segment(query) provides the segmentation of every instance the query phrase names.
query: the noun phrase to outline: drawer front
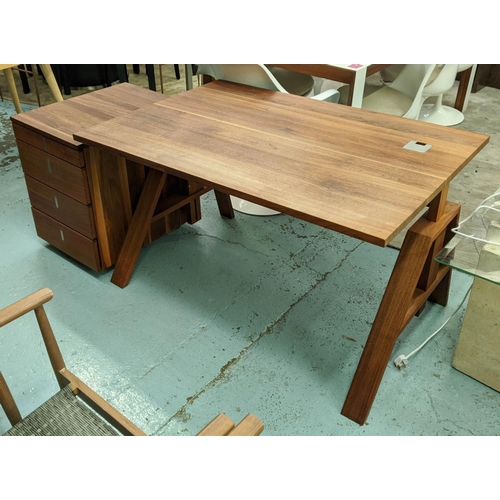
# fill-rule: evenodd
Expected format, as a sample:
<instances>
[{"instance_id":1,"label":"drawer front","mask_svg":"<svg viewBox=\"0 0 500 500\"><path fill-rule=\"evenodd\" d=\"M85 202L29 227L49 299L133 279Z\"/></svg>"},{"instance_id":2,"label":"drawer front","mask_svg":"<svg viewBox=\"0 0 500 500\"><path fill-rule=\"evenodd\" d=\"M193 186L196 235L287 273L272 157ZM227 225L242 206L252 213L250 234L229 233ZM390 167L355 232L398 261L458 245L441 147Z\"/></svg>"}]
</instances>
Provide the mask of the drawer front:
<instances>
[{"instance_id":1,"label":"drawer front","mask_svg":"<svg viewBox=\"0 0 500 500\"><path fill-rule=\"evenodd\" d=\"M85 165L82 145L72 147L56 141L39 133L17 124L13 123L13 128L16 139L32 145L41 150L77 166L81 167Z\"/></svg>"},{"instance_id":2,"label":"drawer front","mask_svg":"<svg viewBox=\"0 0 500 500\"><path fill-rule=\"evenodd\" d=\"M83 236L65 225L32 207L32 211L36 229L38 236L68 255L90 268L96 271L100 271L102 267L100 261L97 242Z\"/></svg>"},{"instance_id":3,"label":"drawer front","mask_svg":"<svg viewBox=\"0 0 500 500\"><path fill-rule=\"evenodd\" d=\"M27 175L25 177L31 205L35 208L80 233L90 239L95 239L96 235L93 211L91 206L85 205L34 179Z\"/></svg>"},{"instance_id":4,"label":"drawer front","mask_svg":"<svg viewBox=\"0 0 500 500\"><path fill-rule=\"evenodd\" d=\"M86 169L75 166L58 158L21 141L17 141L22 166L24 173L32 177L78 201L87 205L91 203L91 200L87 177Z\"/></svg>"}]
</instances>

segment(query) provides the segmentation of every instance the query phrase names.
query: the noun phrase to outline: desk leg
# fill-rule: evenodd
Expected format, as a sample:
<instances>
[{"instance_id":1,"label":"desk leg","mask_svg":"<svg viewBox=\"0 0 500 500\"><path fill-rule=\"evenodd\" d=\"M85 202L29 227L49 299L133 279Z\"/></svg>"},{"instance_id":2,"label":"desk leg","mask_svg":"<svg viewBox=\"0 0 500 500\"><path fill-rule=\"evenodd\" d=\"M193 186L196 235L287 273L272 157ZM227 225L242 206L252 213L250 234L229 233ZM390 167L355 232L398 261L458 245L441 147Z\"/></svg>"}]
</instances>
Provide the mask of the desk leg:
<instances>
[{"instance_id":1,"label":"desk leg","mask_svg":"<svg viewBox=\"0 0 500 500\"><path fill-rule=\"evenodd\" d=\"M136 209L130 223L124 243L120 251L111 280L116 285L123 288L129 283L138 257L149 229L151 220L167 177L166 173L158 170L150 169L145 181Z\"/></svg>"},{"instance_id":2,"label":"desk leg","mask_svg":"<svg viewBox=\"0 0 500 500\"><path fill-rule=\"evenodd\" d=\"M231 219L235 217L233 207L231 202L230 195L221 192L216 190L214 191L219 209L221 215Z\"/></svg>"},{"instance_id":3,"label":"desk leg","mask_svg":"<svg viewBox=\"0 0 500 500\"><path fill-rule=\"evenodd\" d=\"M457 204L447 203L443 215L435 222L424 217L418 220L407 233L365 346L341 412L345 416L361 425L365 423L392 353L396 340L414 315L421 310L428 298L442 304L446 302L445 294L448 289L450 270L447 266L431 266L431 261L437 253L451 238L451 228L457 225L460 208Z\"/></svg>"}]
</instances>

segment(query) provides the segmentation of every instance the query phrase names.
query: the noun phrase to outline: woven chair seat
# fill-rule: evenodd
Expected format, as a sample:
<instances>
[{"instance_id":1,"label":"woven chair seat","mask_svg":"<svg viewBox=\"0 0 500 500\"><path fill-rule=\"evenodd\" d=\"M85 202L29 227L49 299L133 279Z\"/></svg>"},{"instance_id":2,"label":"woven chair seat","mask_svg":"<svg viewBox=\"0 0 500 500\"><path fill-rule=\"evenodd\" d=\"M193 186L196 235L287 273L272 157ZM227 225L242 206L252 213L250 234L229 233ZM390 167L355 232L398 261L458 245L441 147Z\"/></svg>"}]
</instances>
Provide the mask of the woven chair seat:
<instances>
[{"instance_id":1,"label":"woven chair seat","mask_svg":"<svg viewBox=\"0 0 500 500\"><path fill-rule=\"evenodd\" d=\"M68 385L35 410L5 433L4 436L116 436L121 435L106 423L92 410L76 397Z\"/></svg>"}]
</instances>

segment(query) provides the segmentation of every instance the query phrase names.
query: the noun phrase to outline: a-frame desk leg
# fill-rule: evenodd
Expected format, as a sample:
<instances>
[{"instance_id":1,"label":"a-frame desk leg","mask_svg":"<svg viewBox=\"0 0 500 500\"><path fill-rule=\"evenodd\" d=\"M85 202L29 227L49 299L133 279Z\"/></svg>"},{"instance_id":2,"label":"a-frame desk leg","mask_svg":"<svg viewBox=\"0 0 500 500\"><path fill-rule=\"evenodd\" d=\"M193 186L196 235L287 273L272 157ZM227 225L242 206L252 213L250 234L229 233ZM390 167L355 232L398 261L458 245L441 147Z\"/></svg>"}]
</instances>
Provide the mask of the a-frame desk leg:
<instances>
[{"instance_id":1,"label":"a-frame desk leg","mask_svg":"<svg viewBox=\"0 0 500 500\"><path fill-rule=\"evenodd\" d=\"M167 176L166 172L153 169L150 169L148 173L141 192L136 209L130 223L125 240L119 254L111 280L112 283L122 288L128 285L141 249L148 231L150 224Z\"/></svg>"},{"instance_id":2,"label":"a-frame desk leg","mask_svg":"<svg viewBox=\"0 0 500 500\"><path fill-rule=\"evenodd\" d=\"M375 319L341 412L346 417L362 425L366 421L397 339L414 315L422 309L427 298L443 305L446 304L451 271L449 267L436 265L433 261L436 254L452 238L451 228L457 226L460 209L459 205L445 202L445 192L441 199L431 203L427 218L423 217L412 226L407 233Z\"/></svg>"}]
</instances>

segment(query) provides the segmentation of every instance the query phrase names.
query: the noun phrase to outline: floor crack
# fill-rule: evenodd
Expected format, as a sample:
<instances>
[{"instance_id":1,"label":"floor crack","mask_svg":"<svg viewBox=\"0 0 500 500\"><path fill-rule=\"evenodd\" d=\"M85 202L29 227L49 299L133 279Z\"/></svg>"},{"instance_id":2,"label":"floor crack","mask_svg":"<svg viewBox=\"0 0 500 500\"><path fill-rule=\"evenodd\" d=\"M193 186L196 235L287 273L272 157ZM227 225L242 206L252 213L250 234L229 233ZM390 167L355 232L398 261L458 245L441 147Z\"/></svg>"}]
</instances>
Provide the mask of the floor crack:
<instances>
[{"instance_id":1,"label":"floor crack","mask_svg":"<svg viewBox=\"0 0 500 500\"><path fill-rule=\"evenodd\" d=\"M318 279L299 297L276 319L271 323L253 340L244 348L239 353L239 354L227 362L219 371L217 375L197 392L186 399L186 403L181 406L176 413L169 418L164 424L157 429L156 434L158 434L174 420L186 415L188 406L192 405L197 399L209 389L215 386L219 381L223 380L227 372L265 336L269 334L286 319L287 316L293 309L297 305L312 291L325 281L329 275L341 267L350 256L361 244L361 242L350 250L334 268L324 273L318 273Z\"/></svg>"}]
</instances>

